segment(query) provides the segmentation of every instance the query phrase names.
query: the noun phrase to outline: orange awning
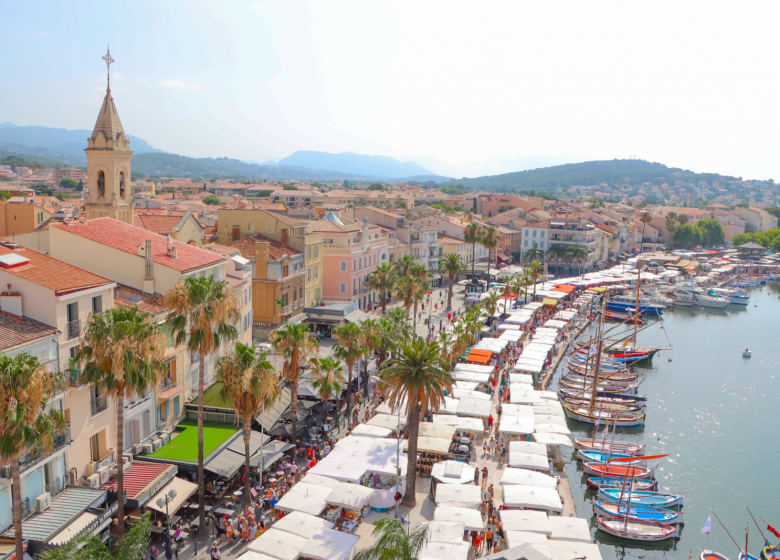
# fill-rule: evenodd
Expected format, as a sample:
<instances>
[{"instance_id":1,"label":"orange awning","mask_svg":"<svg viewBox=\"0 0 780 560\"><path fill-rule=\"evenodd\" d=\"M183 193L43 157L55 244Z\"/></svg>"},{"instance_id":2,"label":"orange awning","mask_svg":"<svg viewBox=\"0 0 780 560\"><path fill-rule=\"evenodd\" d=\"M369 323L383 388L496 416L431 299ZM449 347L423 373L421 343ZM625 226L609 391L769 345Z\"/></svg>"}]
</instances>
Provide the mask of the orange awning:
<instances>
[{"instance_id":1,"label":"orange awning","mask_svg":"<svg viewBox=\"0 0 780 560\"><path fill-rule=\"evenodd\" d=\"M492 357L493 351L488 350L484 349L475 349L471 351L471 355L476 355L483 356Z\"/></svg>"},{"instance_id":2,"label":"orange awning","mask_svg":"<svg viewBox=\"0 0 780 560\"><path fill-rule=\"evenodd\" d=\"M544 298L542 302L544 305L555 306L558 304L558 300L551 298Z\"/></svg>"},{"instance_id":3,"label":"orange awning","mask_svg":"<svg viewBox=\"0 0 780 560\"><path fill-rule=\"evenodd\" d=\"M471 362L486 364L490 361L490 357L471 354L466 361Z\"/></svg>"},{"instance_id":4,"label":"orange awning","mask_svg":"<svg viewBox=\"0 0 780 560\"><path fill-rule=\"evenodd\" d=\"M576 286L564 285L559 285L553 290L558 291L560 291L566 293L570 293L576 290Z\"/></svg>"}]
</instances>

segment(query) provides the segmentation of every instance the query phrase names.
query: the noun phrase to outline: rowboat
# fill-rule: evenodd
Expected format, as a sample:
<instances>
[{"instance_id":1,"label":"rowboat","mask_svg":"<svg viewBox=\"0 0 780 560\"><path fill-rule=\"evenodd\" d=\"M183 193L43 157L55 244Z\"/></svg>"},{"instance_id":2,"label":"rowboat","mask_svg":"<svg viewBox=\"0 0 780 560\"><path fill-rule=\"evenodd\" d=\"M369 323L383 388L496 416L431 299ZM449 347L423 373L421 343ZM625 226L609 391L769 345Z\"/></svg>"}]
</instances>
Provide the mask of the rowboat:
<instances>
[{"instance_id":1,"label":"rowboat","mask_svg":"<svg viewBox=\"0 0 780 560\"><path fill-rule=\"evenodd\" d=\"M604 383L600 383L596 386L598 391L611 392L609 393L636 394L636 387L617 386ZM582 382L579 383L567 381L566 379L561 379L559 382L559 387L565 389L581 391L585 390L590 391L593 389L593 384L586 383L584 387Z\"/></svg>"},{"instance_id":2,"label":"rowboat","mask_svg":"<svg viewBox=\"0 0 780 560\"><path fill-rule=\"evenodd\" d=\"M567 417L584 423L597 424L597 422L604 422L626 427L644 425L645 419L645 415L638 412L629 412L613 411L594 408L592 413L587 406L576 406L566 403L563 404L564 412Z\"/></svg>"},{"instance_id":3,"label":"rowboat","mask_svg":"<svg viewBox=\"0 0 780 560\"><path fill-rule=\"evenodd\" d=\"M603 378L629 380L634 380L640 377L641 374L630 372L626 368L606 369L599 368L599 377ZM578 363L573 363L569 362L568 368L572 373L589 378L595 377L594 366L593 364L585 365Z\"/></svg>"},{"instance_id":4,"label":"rowboat","mask_svg":"<svg viewBox=\"0 0 780 560\"><path fill-rule=\"evenodd\" d=\"M738 557L738 560L759 560L758 558L744 551L741 551Z\"/></svg>"},{"instance_id":5,"label":"rowboat","mask_svg":"<svg viewBox=\"0 0 780 560\"><path fill-rule=\"evenodd\" d=\"M635 380L637 378L631 379L616 379L608 374L604 374L604 378L599 380L599 384L604 383L615 386L633 387L637 387L641 384ZM561 377L562 379L570 383L589 384L593 384L595 378L570 373Z\"/></svg>"},{"instance_id":6,"label":"rowboat","mask_svg":"<svg viewBox=\"0 0 780 560\"><path fill-rule=\"evenodd\" d=\"M587 478L587 486L598 489L604 488L623 489L625 485L626 489L629 483L625 481L625 478L606 477L596 476ZM657 488L657 481L646 479L634 479L633 484L633 488L636 490L650 491Z\"/></svg>"},{"instance_id":7,"label":"rowboat","mask_svg":"<svg viewBox=\"0 0 780 560\"><path fill-rule=\"evenodd\" d=\"M605 463L611 460L621 458L630 459L632 455L628 455L591 450L579 450L577 456L578 460L589 461L595 463ZM639 465L643 463L643 459L638 459L634 461L622 462L621 464Z\"/></svg>"},{"instance_id":8,"label":"rowboat","mask_svg":"<svg viewBox=\"0 0 780 560\"><path fill-rule=\"evenodd\" d=\"M613 393L602 391L597 391L596 398L601 398L613 400L617 402L624 402L629 404L634 403L644 403L648 400L644 397L633 395L629 395L617 393ZM563 389L558 389L559 396L566 398L581 398L585 394L582 389L577 390Z\"/></svg>"},{"instance_id":9,"label":"rowboat","mask_svg":"<svg viewBox=\"0 0 780 560\"><path fill-rule=\"evenodd\" d=\"M717 552L706 549L702 551L700 556L700 560L728 560L728 558L721 554Z\"/></svg>"},{"instance_id":10,"label":"rowboat","mask_svg":"<svg viewBox=\"0 0 780 560\"><path fill-rule=\"evenodd\" d=\"M626 441L615 441L611 442L601 441L593 441L588 438L574 438L575 447L579 449L590 450L595 450L602 451L612 449L612 450L622 454L638 454L644 451L645 445Z\"/></svg>"},{"instance_id":11,"label":"rowboat","mask_svg":"<svg viewBox=\"0 0 780 560\"><path fill-rule=\"evenodd\" d=\"M594 410L616 412L628 412L643 413L645 410L644 402L638 405L633 404L615 403L610 400L596 399L594 401ZM586 398L579 398L575 399L569 398L561 398L561 402L578 407L589 407L590 399Z\"/></svg>"},{"instance_id":12,"label":"rowboat","mask_svg":"<svg viewBox=\"0 0 780 560\"><path fill-rule=\"evenodd\" d=\"M646 466L632 466L628 467L615 464L603 464L583 462L583 471L587 474L599 476L624 477L631 476L637 478L647 478L652 476L654 471L650 468Z\"/></svg>"},{"instance_id":13,"label":"rowboat","mask_svg":"<svg viewBox=\"0 0 780 560\"><path fill-rule=\"evenodd\" d=\"M631 492L631 503L640 506L645 506L666 508L678 506L682 507L683 503L683 495L679 494L672 494L648 491L642 491L636 490ZM627 499L628 491L624 492L622 488L618 489L614 488L600 488L597 495L609 501L620 501L622 493L623 499Z\"/></svg>"},{"instance_id":14,"label":"rowboat","mask_svg":"<svg viewBox=\"0 0 780 560\"><path fill-rule=\"evenodd\" d=\"M594 503L594 510L598 515L611 516L625 516L628 512L628 521L648 521L675 524L684 524L684 517L681 512L644 506L635 506L631 504L612 502L597 499Z\"/></svg>"},{"instance_id":15,"label":"rowboat","mask_svg":"<svg viewBox=\"0 0 780 560\"><path fill-rule=\"evenodd\" d=\"M660 541L672 538L679 538L678 529L669 524L644 521L637 521L627 520L623 517L607 517L599 516L597 520L597 529L621 538L638 541Z\"/></svg>"},{"instance_id":16,"label":"rowboat","mask_svg":"<svg viewBox=\"0 0 780 560\"><path fill-rule=\"evenodd\" d=\"M762 560L775 560L780 558L780 546L775 546L765 541L765 545L760 554Z\"/></svg>"}]
</instances>

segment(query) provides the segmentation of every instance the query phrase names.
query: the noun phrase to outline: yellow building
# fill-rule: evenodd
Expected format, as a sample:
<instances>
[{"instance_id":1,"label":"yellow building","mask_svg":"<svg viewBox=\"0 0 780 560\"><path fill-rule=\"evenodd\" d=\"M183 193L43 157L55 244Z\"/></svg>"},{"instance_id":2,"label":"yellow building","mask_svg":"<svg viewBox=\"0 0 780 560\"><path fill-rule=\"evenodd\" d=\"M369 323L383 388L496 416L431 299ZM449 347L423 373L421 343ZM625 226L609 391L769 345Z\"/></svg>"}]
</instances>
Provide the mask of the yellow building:
<instances>
[{"instance_id":1,"label":"yellow building","mask_svg":"<svg viewBox=\"0 0 780 560\"><path fill-rule=\"evenodd\" d=\"M39 204L27 202L23 203L13 203L3 200L0 203L0 236L5 237L10 237L31 232L38 228L44 223L51 218L52 214L43 206Z\"/></svg>"},{"instance_id":2,"label":"yellow building","mask_svg":"<svg viewBox=\"0 0 780 560\"><path fill-rule=\"evenodd\" d=\"M312 232L308 222L265 210L255 209L220 209L218 215L218 242L222 245L228 245L255 233L259 233L271 239L291 247L304 254L304 261L306 276L305 282L304 303L307 308L322 301L323 249L323 239L320 233Z\"/></svg>"}]
</instances>

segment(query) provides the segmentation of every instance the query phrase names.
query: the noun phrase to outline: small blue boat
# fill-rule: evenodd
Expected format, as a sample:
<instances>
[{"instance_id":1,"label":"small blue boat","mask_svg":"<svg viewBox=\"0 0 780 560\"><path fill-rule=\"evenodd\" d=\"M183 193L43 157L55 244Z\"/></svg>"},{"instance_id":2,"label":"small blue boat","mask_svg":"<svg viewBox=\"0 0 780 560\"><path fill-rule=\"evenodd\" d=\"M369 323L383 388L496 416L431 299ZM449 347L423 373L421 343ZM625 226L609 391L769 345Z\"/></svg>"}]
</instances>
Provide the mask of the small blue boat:
<instances>
[{"instance_id":1,"label":"small blue boat","mask_svg":"<svg viewBox=\"0 0 780 560\"><path fill-rule=\"evenodd\" d=\"M683 495L646 491L635 490L631 492L631 503L635 505L665 508L673 507L677 506L682 507L683 503ZM622 488L600 488L598 494L600 497L608 501L617 502L621 500L621 492L623 501L628 499L627 490L624 492Z\"/></svg>"},{"instance_id":2,"label":"small blue boat","mask_svg":"<svg viewBox=\"0 0 780 560\"><path fill-rule=\"evenodd\" d=\"M684 518L681 512L674 511L661 508L657 508L642 506L636 506L632 503L628 512L628 520L659 522L670 524L684 524ZM594 509L598 515L618 516L625 517L627 509L627 503L610 502L602 500L596 500L594 503Z\"/></svg>"},{"instance_id":3,"label":"small blue boat","mask_svg":"<svg viewBox=\"0 0 780 560\"><path fill-rule=\"evenodd\" d=\"M599 451L587 450L580 450L578 453L578 459L598 463L604 463L608 460L613 459L626 459L631 457L629 455L613 453L614 454L604 453ZM641 464L643 460L630 461L632 465ZM625 465L629 463L629 461L620 461L620 465Z\"/></svg>"},{"instance_id":4,"label":"small blue boat","mask_svg":"<svg viewBox=\"0 0 780 560\"><path fill-rule=\"evenodd\" d=\"M593 476L587 478L587 486L598 489L603 488L612 488L621 489L625 486L627 488L629 483L623 477L607 477ZM652 491L657 488L657 480L639 479L634 479L633 486L634 490Z\"/></svg>"}]
</instances>

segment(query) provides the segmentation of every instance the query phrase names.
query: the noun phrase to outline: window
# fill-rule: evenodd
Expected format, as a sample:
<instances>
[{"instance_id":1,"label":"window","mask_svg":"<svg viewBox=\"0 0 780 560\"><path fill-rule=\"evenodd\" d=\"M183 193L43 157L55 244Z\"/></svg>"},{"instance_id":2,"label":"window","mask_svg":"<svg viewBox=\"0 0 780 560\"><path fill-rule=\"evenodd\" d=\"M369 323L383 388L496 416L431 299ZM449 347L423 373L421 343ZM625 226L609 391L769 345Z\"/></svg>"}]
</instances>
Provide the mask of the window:
<instances>
[{"instance_id":1,"label":"window","mask_svg":"<svg viewBox=\"0 0 780 560\"><path fill-rule=\"evenodd\" d=\"M533 235L532 235L535 239L537 236L537 230L533 230Z\"/></svg>"},{"instance_id":2,"label":"window","mask_svg":"<svg viewBox=\"0 0 780 560\"><path fill-rule=\"evenodd\" d=\"M299 290L299 296L302 300L303 296L303 287L300 287Z\"/></svg>"},{"instance_id":3,"label":"window","mask_svg":"<svg viewBox=\"0 0 780 560\"><path fill-rule=\"evenodd\" d=\"M307 282L311 282L312 278L312 270L311 268L307 268L307 273L306 280Z\"/></svg>"},{"instance_id":4,"label":"window","mask_svg":"<svg viewBox=\"0 0 780 560\"><path fill-rule=\"evenodd\" d=\"M289 276L289 265L290 264L286 263L282 266L282 273L283 277L285 277Z\"/></svg>"},{"instance_id":5,"label":"window","mask_svg":"<svg viewBox=\"0 0 780 560\"><path fill-rule=\"evenodd\" d=\"M180 398L178 395L174 400L174 416L178 416L180 413Z\"/></svg>"},{"instance_id":6,"label":"window","mask_svg":"<svg viewBox=\"0 0 780 560\"><path fill-rule=\"evenodd\" d=\"M340 293L346 293L346 283L343 283L343 281L340 285Z\"/></svg>"},{"instance_id":7,"label":"window","mask_svg":"<svg viewBox=\"0 0 780 560\"><path fill-rule=\"evenodd\" d=\"M528 239L524 240L524 247L528 247L528 240L526 240Z\"/></svg>"},{"instance_id":8,"label":"window","mask_svg":"<svg viewBox=\"0 0 780 560\"><path fill-rule=\"evenodd\" d=\"M540 238L544 238L545 237L545 233L546 232L542 231L540 233Z\"/></svg>"},{"instance_id":9,"label":"window","mask_svg":"<svg viewBox=\"0 0 780 560\"><path fill-rule=\"evenodd\" d=\"M44 212L38 212L38 222L41 223L44 221Z\"/></svg>"},{"instance_id":10,"label":"window","mask_svg":"<svg viewBox=\"0 0 780 560\"><path fill-rule=\"evenodd\" d=\"M93 313L98 314L102 312L102 296L94 296L92 299L92 309Z\"/></svg>"},{"instance_id":11,"label":"window","mask_svg":"<svg viewBox=\"0 0 780 560\"><path fill-rule=\"evenodd\" d=\"M311 260L311 248L309 247L307 247L306 252L306 257L307 261L310 260Z\"/></svg>"},{"instance_id":12,"label":"window","mask_svg":"<svg viewBox=\"0 0 780 560\"><path fill-rule=\"evenodd\" d=\"M319 257L319 246L315 246L314 251L314 255L315 259Z\"/></svg>"},{"instance_id":13,"label":"window","mask_svg":"<svg viewBox=\"0 0 780 560\"><path fill-rule=\"evenodd\" d=\"M346 272L347 268L347 262L345 261L341 261L341 272Z\"/></svg>"},{"instance_id":14,"label":"window","mask_svg":"<svg viewBox=\"0 0 780 560\"><path fill-rule=\"evenodd\" d=\"M353 271L356 271L357 269L357 259L353 260Z\"/></svg>"}]
</instances>

